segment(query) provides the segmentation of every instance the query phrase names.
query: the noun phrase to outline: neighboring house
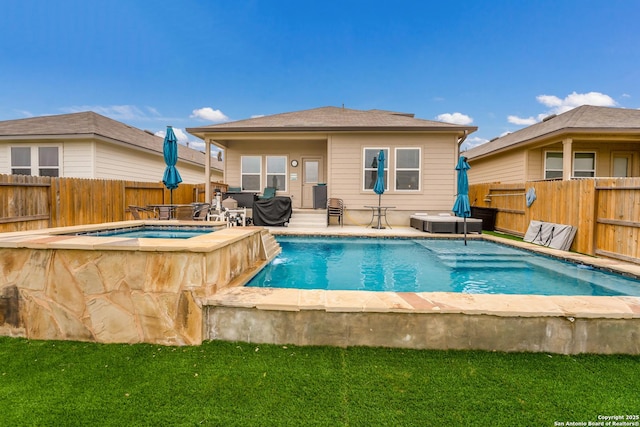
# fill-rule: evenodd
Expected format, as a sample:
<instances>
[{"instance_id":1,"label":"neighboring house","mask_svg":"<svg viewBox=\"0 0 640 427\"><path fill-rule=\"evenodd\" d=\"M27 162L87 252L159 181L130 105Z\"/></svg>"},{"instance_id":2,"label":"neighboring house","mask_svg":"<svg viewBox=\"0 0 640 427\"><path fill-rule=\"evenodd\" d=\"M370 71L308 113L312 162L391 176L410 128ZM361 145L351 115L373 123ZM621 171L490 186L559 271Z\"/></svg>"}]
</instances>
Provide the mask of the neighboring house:
<instances>
[{"instance_id":1,"label":"neighboring house","mask_svg":"<svg viewBox=\"0 0 640 427\"><path fill-rule=\"evenodd\" d=\"M589 106L585 105L556 116L550 116L541 122L489 142L464 152L471 167L468 173L470 184L491 182L512 183L552 179L568 180L574 178L597 177L640 177L640 110Z\"/></svg>"},{"instance_id":2,"label":"neighboring house","mask_svg":"<svg viewBox=\"0 0 640 427\"><path fill-rule=\"evenodd\" d=\"M408 214L418 211L442 212L451 211L456 193L456 175L454 169L462 141L477 128L414 118L413 114L376 110L365 111L333 107L323 107L314 109L273 115L202 127L186 129L190 133L203 139L208 147L211 143L224 151L224 182L231 187L240 187L241 191L261 193L265 187L276 187L278 196L291 196L293 208L314 208L314 188L320 183L326 183L328 198L342 198L348 213L359 210L363 221L370 212L366 205L378 205L378 195L372 192L377 172L375 159L381 149L385 151L385 192L382 197L382 205L396 207L391 217L398 222L408 224Z\"/></svg>"},{"instance_id":3,"label":"neighboring house","mask_svg":"<svg viewBox=\"0 0 640 427\"><path fill-rule=\"evenodd\" d=\"M163 152L163 138L92 112L83 112L70 114L46 116L4 121L0 122L0 174L5 174L127 180L149 182L157 182L162 180L165 167ZM185 183L205 183L205 153L180 145L177 167ZM222 181L221 161L211 158L211 180Z\"/></svg>"}]
</instances>

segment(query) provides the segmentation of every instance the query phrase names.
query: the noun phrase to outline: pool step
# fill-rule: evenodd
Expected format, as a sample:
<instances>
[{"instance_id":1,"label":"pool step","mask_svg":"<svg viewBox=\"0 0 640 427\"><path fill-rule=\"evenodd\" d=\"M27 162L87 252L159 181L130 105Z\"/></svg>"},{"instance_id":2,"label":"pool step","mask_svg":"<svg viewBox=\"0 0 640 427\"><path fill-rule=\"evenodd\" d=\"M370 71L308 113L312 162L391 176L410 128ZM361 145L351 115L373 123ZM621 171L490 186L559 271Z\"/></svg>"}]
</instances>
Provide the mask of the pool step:
<instances>
[{"instance_id":1,"label":"pool step","mask_svg":"<svg viewBox=\"0 0 640 427\"><path fill-rule=\"evenodd\" d=\"M270 262L272 260L278 255L279 255L282 249L274 236L266 229L261 232L262 246L263 255L266 260Z\"/></svg>"},{"instance_id":2,"label":"pool step","mask_svg":"<svg viewBox=\"0 0 640 427\"><path fill-rule=\"evenodd\" d=\"M462 270L531 270L532 266L524 262L516 262L518 261L507 262L509 261L492 263L489 264L485 262L453 261L443 262L446 266L457 271Z\"/></svg>"},{"instance_id":3,"label":"pool step","mask_svg":"<svg viewBox=\"0 0 640 427\"><path fill-rule=\"evenodd\" d=\"M327 213L326 209L294 209L288 224L288 228L327 228Z\"/></svg>"}]
</instances>

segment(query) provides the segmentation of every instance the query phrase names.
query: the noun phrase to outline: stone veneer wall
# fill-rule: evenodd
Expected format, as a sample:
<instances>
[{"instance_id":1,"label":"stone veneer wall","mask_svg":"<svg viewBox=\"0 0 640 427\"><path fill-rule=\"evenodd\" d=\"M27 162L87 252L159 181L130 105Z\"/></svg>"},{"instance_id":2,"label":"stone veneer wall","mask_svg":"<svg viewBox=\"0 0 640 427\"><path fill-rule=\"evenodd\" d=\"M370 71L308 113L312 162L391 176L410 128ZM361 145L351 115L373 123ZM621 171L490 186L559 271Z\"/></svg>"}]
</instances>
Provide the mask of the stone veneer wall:
<instances>
[{"instance_id":1,"label":"stone veneer wall","mask_svg":"<svg viewBox=\"0 0 640 427\"><path fill-rule=\"evenodd\" d=\"M107 250L12 248L0 248L0 295L13 295L12 290L18 289L19 323L6 321L0 327L0 334L40 339L94 341L104 343L135 343L144 342L171 345L197 345L203 341L203 318L201 300L232 284L234 280L256 268L264 261L260 229L240 239L233 239L210 251L177 250L173 251ZM6 297L2 306L16 305Z\"/></svg>"}]
</instances>

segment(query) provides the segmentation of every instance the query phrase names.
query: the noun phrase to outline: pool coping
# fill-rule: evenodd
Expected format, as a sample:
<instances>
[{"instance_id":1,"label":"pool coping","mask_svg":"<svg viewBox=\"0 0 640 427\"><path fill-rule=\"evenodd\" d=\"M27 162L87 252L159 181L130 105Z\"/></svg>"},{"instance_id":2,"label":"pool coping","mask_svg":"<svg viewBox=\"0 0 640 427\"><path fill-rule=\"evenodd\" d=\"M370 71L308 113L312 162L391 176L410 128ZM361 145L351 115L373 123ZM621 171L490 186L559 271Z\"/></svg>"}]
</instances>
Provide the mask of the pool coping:
<instances>
[{"instance_id":1,"label":"pool coping","mask_svg":"<svg viewBox=\"0 0 640 427\"><path fill-rule=\"evenodd\" d=\"M0 248L55 249L61 249L131 251L171 252L175 251L208 252L230 244L258 231L262 227L231 227L227 228L225 222L213 222L169 220L160 222L156 220L134 220L108 223L61 227L33 230L0 233ZM145 225L158 226L207 226L217 228L215 232L185 239L153 238L140 238L108 236L71 235L71 233L81 233L109 229L118 229Z\"/></svg>"}]
</instances>

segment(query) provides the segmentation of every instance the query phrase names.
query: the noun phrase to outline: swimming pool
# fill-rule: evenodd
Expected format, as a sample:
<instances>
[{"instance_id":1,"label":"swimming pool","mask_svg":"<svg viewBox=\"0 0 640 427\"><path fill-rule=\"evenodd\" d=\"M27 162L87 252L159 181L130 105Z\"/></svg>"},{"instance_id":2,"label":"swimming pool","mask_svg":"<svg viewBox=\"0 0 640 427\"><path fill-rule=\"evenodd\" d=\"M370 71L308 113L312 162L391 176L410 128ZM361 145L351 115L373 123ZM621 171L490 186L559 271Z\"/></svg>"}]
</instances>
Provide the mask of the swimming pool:
<instances>
[{"instance_id":1,"label":"swimming pool","mask_svg":"<svg viewBox=\"0 0 640 427\"><path fill-rule=\"evenodd\" d=\"M157 225L143 225L141 226L111 229L78 233L74 233L74 235L80 235L100 237L146 238L184 239L198 236L216 231L216 228L207 226L179 226L171 225L167 226Z\"/></svg>"},{"instance_id":2,"label":"swimming pool","mask_svg":"<svg viewBox=\"0 0 640 427\"><path fill-rule=\"evenodd\" d=\"M615 274L487 241L471 241L466 247L459 240L439 239L380 239L323 237L319 238L281 236L277 237L283 252L251 280L246 286L309 289L389 291L400 292L451 292L475 294L586 295L601 296L631 295L640 297L640 281Z\"/></svg>"}]
</instances>

